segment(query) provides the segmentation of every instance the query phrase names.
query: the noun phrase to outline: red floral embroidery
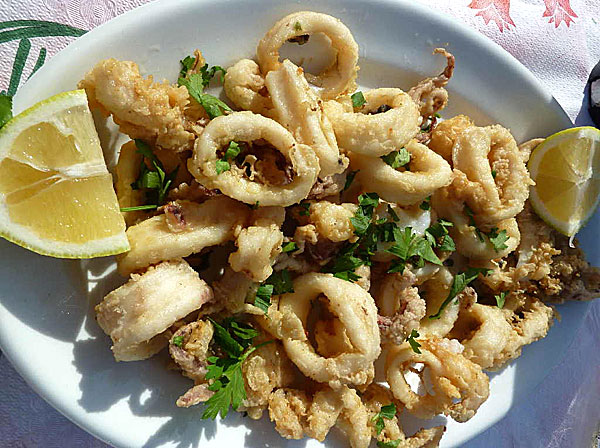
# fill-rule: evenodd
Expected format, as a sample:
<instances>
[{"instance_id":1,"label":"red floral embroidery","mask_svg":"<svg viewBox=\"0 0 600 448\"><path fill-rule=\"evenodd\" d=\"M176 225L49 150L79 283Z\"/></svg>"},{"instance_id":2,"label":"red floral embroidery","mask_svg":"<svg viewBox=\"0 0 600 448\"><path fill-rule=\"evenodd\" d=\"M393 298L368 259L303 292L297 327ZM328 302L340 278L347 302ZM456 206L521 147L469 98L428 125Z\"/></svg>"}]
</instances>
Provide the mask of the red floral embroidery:
<instances>
[{"instance_id":1,"label":"red floral embroidery","mask_svg":"<svg viewBox=\"0 0 600 448\"><path fill-rule=\"evenodd\" d=\"M473 0L467 7L480 10L476 15L482 17L486 25L491 21L495 22L501 33L505 29L509 29L511 26L516 27L509 13L510 5L510 0ZM560 1L569 1L567 0L557 0ZM547 1L554 1L552 0L544 0Z\"/></svg>"},{"instance_id":2,"label":"red floral embroidery","mask_svg":"<svg viewBox=\"0 0 600 448\"><path fill-rule=\"evenodd\" d=\"M569 0L544 0L545 5L546 9L543 14L543 17L550 17L549 23L554 23L556 28L564 21L568 28L571 22L573 22L573 18L578 18L577 14L571 8Z\"/></svg>"}]
</instances>

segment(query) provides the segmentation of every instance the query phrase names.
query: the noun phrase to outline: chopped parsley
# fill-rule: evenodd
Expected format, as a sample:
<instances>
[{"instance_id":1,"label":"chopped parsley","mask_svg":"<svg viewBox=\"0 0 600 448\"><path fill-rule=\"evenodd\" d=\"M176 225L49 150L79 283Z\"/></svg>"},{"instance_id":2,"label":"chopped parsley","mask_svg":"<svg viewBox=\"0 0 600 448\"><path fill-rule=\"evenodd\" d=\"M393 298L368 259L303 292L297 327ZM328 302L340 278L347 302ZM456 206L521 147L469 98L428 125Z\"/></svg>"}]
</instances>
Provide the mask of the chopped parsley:
<instances>
[{"instance_id":1,"label":"chopped parsley","mask_svg":"<svg viewBox=\"0 0 600 448\"><path fill-rule=\"evenodd\" d=\"M255 296L254 305L262 310L266 314L271 302L270 300L273 295L277 295L294 292L293 283L290 275L286 268L277 272L273 272L270 277L265 280L257 289Z\"/></svg>"},{"instance_id":2,"label":"chopped parsley","mask_svg":"<svg viewBox=\"0 0 600 448\"><path fill-rule=\"evenodd\" d=\"M366 101L362 92L358 91L351 95L351 99L353 107L354 109L359 108L363 106L366 102Z\"/></svg>"},{"instance_id":3,"label":"chopped parsley","mask_svg":"<svg viewBox=\"0 0 600 448\"><path fill-rule=\"evenodd\" d=\"M379 441L377 441L377 447L380 448L397 448L402 440L403 439L395 439L397 440L392 440L387 442Z\"/></svg>"},{"instance_id":4,"label":"chopped parsley","mask_svg":"<svg viewBox=\"0 0 600 448\"><path fill-rule=\"evenodd\" d=\"M285 243L282 247L282 253L286 253L291 252L298 250L298 247L296 243L292 241Z\"/></svg>"},{"instance_id":5,"label":"chopped parsley","mask_svg":"<svg viewBox=\"0 0 600 448\"><path fill-rule=\"evenodd\" d=\"M401 167L409 163L411 159L410 154L404 147L397 151L393 151L386 155L380 157L383 161L394 169Z\"/></svg>"},{"instance_id":6,"label":"chopped parsley","mask_svg":"<svg viewBox=\"0 0 600 448\"><path fill-rule=\"evenodd\" d=\"M135 144L137 148L137 153L141 154L143 157L140 167L140 173L137 180L130 185L133 190L146 189L146 202L157 205L154 208L161 205L165 202L166 195L174 180L179 167L176 167L171 173L166 173L163 165L153 152L149 145L141 140L136 139ZM145 159L150 162L151 168L146 164ZM149 205L146 209L150 209Z\"/></svg>"},{"instance_id":7,"label":"chopped parsley","mask_svg":"<svg viewBox=\"0 0 600 448\"><path fill-rule=\"evenodd\" d=\"M503 291L498 295L493 296L496 298L497 307L501 309L503 308L505 303L506 297L508 295L508 291Z\"/></svg>"},{"instance_id":8,"label":"chopped parsley","mask_svg":"<svg viewBox=\"0 0 600 448\"><path fill-rule=\"evenodd\" d=\"M12 118L12 96L7 95L6 93L2 92L0 95L0 129Z\"/></svg>"},{"instance_id":9,"label":"chopped parsley","mask_svg":"<svg viewBox=\"0 0 600 448\"><path fill-rule=\"evenodd\" d=\"M416 340L420 335L417 331L416 329L413 329L410 334L411 335L407 336L406 340L409 344L414 352L418 354L422 354L419 348L422 345L417 341Z\"/></svg>"},{"instance_id":10,"label":"chopped parsley","mask_svg":"<svg viewBox=\"0 0 600 448\"><path fill-rule=\"evenodd\" d=\"M272 304L270 300L273 294L274 286L269 284L263 284L258 287L256 292L255 297L254 305L262 310L266 314L270 305Z\"/></svg>"},{"instance_id":11,"label":"chopped parsley","mask_svg":"<svg viewBox=\"0 0 600 448\"><path fill-rule=\"evenodd\" d=\"M431 205L430 202L431 196L429 196L420 204L419 208L426 211L431 209Z\"/></svg>"},{"instance_id":12,"label":"chopped parsley","mask_svg":"<svg viewBox=\"0 0 600 448\"><path fill-rule=\"evenodd\" d=\"M358 199L359 201L359 206L353 218L349 219L353 225L355 234L359 236L365 235L368 229L372 219L375 207L379 204L379 196L375 193L366 193L360 195Z\"/></svg>"},{"instance_id":13,"label":"chopped parsley","mask_svg":"<svg viewBox=\"0 0 600 448\"><path fill-rule=\"evenodd\" d=\"M463 291L465 287L477 278L479 274L488 275L490 271L489 269L481 268L473 268L469 267L466 272L459 273L455 276L447 297L441 305L438 311L434 315L430 315L428 319L439 319L443 311L456 297L459 294Z\"/></svg>"},{"instance_id":14,"label":"chopped parsley","mask_svg":"<svg viewBox=\"0 0 600 448\"><path fill-rule=\"evenodd\" d=\"M184 339L184 337L182 336L177 336L173 338L172 341L173 344L179 347L182 347Z\"/></svg>"},{"instance_id":15,"label":"chopped parsley","mask_svg":"<svg viewBox=\"0 0 600 448\"><path fill-rule=\"evenodd\" d=\"M448 233L448 228L453 226L452 222L441 219L440 218L436 223L432 224L425 232L425 236L430 242L433 247L435 247L441 251L452 252L456 250L454 241Z\"/></svg>"},{"instance_id":16,"label":"chopped parsley","mask_svg":"<svg viewBox=\"0 0 600 448\"><path fill-rule=\"evenodd\" d=\"M469 220L468 224L473 227L478 238L482 244L485 240L483 234L483 232L478 228L474 219L474 213L469 206L465 205L464 210Z\"/></svg>"},{"instance_id":17,"label":"chopped parsley","mask_svg":"<svg viewBox=\"0 0 600 448\"><path fill-rule=\"evenodd\" d=\"M389 419L387 420L393 419L397 412L395 404L392 403L381 407L380 412L375 415L372 420L374 422L377 436L381 433L384 428L385 424L383 419Z\"/></svg>"},{"instance_id":18,"label":"chopped parsley","mask_svg":"<svg viewBox=\"0 0 600 448\"><path fill-rule=\"evenodd\" d=\"M493 170L492 168L491 173L491 174L494 179L496 178L497 174L496 170Z\"/></svg>"},{"instance_id":19,"label":"chopped parsley","mask_svg":"<svg viewBox=\"0 0 600 448\"><path fill-rule=\"evenodd\" d=\"M360 170L355 170L357 171L350 171L347 175L344 186L342 190L343 191L347 190L351 185L356 175L359 171Z\"/></svg>"},{"instance_id":20,"label":"chopped parsley","mask_svg":"<svg viewBox=\"0 0 600 448\"><path fill-rule=\"evenodd\" d=\"M216 170L218 175L222 173L231 169L230 161L236 158L240 153L241 149L238 143L234 141L231 141L222 158L216 161Z\"/></svg>"},{"instance_id":21,"label":"chopped parsley","mask_svg":"<svg viewBox=\"0 0 600 448\"><path fill-rule=\"evenodd\" d=\"M395 211L389 203L387 206L387 211L390 216L394 222L398 222L400 218L399 217L397 213Z\"/></svg>"},{"instance_id":22,"label":"chopped parsley","mask_svg":"<svg viewBox=\"0 0 600 448\"><path fill-rule=\"evenodd\" d=\"M431 242L425 237L414 234L411 227L407 227L402 230L395 226L394 233L394 243L387 251L400 259L394 260L388 273L395 272L403 273L406 263L410 262L417 267L422 267L425 261L438 265L442 265L442 263L433 250Z\"/></svg>"},{"instance_id":23,"label":"chopped parsley","mask_svg":"<svg viewBox=\"0 0 600 448\"><path fill-rule=\"evenodd\" d=\"M258 201L256 201L255 204L254 204L249 207L253 210L257 210L259 208L260 202Z\"/></svg>"},{"instance_id":24,"label":"chopped parsley","mask_svg":"<svg viewBox=\"0 0 600 448\"><path fill-rule=\"evenodd\" d=\"M219 414L223 418L227 415L230 407L236 411L246 397L242 369L242 364L250 354L260 347L272 341L257 345L252 345L253 338L258 336L258 332L251 327L237 322L231 318L225 320L220 324L209 318L214 327L213 342L217 344L226 355L221 358L214 356L208 358L208 364L205 379L210 381L209 390L216 393L205 402L205 408L202 415L202 419L215 419Z\"/></svg>"},{"instance_id":25,"label":"chopped parsley","mask_svg":"<svg viewBox=\"0 0 600 448\"><path fill-rule=\"evenodd\" d=\"M204 93L204 89L208 86L212 78L219 72L221 73L221 82L224 79L225 69L219 66L214 66L209 69L207 63L200 69L199 73L189 73L189 69L193 66L195 59L190 62L191 57L189 56L180 61L182 66L178 80L178 85L186 87L190 96L200 104L205 110L211 119L223 115L225 111L233 111L230 107L222 101L212 95Z\"/></svg>"},{"instance_id":26,"label":"chopped parsley","mask_svg":"<svg viewBox=\"0 0 600 448\"><path fill-rule=\"evenodd\" d=\"M302 27L300 22L298 21L297 20L294 24L294 30L297 31L302 31Z\"/></svg>"},{"instance_id":27,"label":"chopped parsley","mask_svg":"<svg viewBox=\"0 0 600 448\"><path fill-rule=\"evenodd\" d=\"M505 243L509 238L506 230L505 229L498 231L498 227L494 227L486 234L495 251L498 252L501 250L508 248L508 247Z\"/></svg>"},{"instance_id":28,"label":"chopped parsley","mask_svg":"<svg viewBox=\"0 0 600 448\"><path fill-rule=\"evenodd\" d=\"M310 214L310 202L303 202L298 205L302 208L299 212L299 215L302 216L309 216Z\"/></svg>"}]
</instances>

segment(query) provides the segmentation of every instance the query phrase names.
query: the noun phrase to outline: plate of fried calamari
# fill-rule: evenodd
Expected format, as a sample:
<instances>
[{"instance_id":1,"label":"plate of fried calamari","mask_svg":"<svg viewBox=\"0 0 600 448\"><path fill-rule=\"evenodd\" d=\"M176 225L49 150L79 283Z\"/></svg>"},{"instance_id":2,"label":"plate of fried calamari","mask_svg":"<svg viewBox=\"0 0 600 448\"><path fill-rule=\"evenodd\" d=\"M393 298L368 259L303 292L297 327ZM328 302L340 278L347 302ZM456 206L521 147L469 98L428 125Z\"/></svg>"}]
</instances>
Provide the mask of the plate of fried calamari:
<instances>
[{"instance_id":1,"label":"plate of fried calamari","mask_svg":"<svg viewBox=\"0 0 600 448\"><path fill-rule=\"evenodd\" d=\"M591 300L600 293L597 217L572 219L567 235L539 212L548 175L546 158L532 168L533 154L540 153L547 137L572 125L560 107L524 67L493 43L445 17L408 2L354 0L290 3L271 1L162 1L140 7L86 34L56 56L23 86L13 102L17 113L50 96L77 89L69 98L89 104L118 202L116 210L127 250L115 256L66 261L45 257L1 240L0 341L4 353L41 396L81 427L115 447L194 446L249 446L454 447L462 445L505 416L520 399L526 400L568 348Z\"/></svg>"}]
</instances>

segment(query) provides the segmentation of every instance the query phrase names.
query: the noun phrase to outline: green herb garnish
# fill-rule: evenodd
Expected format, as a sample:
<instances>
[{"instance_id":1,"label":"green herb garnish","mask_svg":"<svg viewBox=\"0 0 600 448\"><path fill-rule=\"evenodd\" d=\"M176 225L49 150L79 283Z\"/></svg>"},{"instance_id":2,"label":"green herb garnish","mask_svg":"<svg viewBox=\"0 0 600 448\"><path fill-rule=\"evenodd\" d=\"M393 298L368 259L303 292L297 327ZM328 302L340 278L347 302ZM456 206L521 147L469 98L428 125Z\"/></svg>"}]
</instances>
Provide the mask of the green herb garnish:
<instances>
[{"instance_id":1,"label":"green herb garnish","mask_svg":"<svg viewBox=\"0 0 600 448\"><path fill-rule=\"evenodd\" d=\"M414 352L418 354L422 354L419 348L422 345L414 338L418 338L420 335L417 331L416 329L413 329L410 334L411 335L407 336L406 340L409 344Z\"/></svg>"},{"instance_id":2,"label":"green herb garnish","mask_svg":"<svg viewBox=\"0 0 600 448\"><path fill-rule=\"evenodd\" d=\"M121 212L128 212L145 210L149 210L158 208L158 205L142 205L142 206L122 207L120 209Z\"/></svg>"},{"instance_id":3,"label":"green herb garnish","mask_svg":"<svg viewBox=\"0 0 600 448\"><path fill-rule=\"evenodd\" d=\"M428 319L439 319L444 309L455 299L457 295L461 293L467 285L477 278L479 274L488 275L491 270L483 268L473 268L469 267L466 272L460 273L455 276L447 297L441 305L438 311L434 315L430 315Z\"/></svg>"},{"instance_id":4,"label":"green herb garnish","mask_svg":"<svg viewBox=\"0 0 600 448\"><path fill-rule=\"evenodd\" d=\"M358 91L351 95L351 97L353 108L359 108L363 106L366 102L366 101L362 92Z\"/></svg>"},{"instance_id":5,"label":"green herb garnish","mask_svg":"<svg viewBox=\"0 0 600 448\"><path fill-rule=\"evenodd\" d=\"M393 419L397 412L395 404L391 403L392 404L386 405L381 407L380 412L375 415L372 420L375 424L376 434L379 435L383 430L385 425L383 419L389 419L387 420Z\"/></svg>"},{"instance_id":6,"label":"green herb garnish","mask_svg":"<svg viewBox=\"0 0 600 448\"><path fill-rule=\"evenodd\" d=\"M177 346L180 347L183 345L184 337L182 336L176 336L172 339L172 343Z\"/></svg>"},{"instance_id":7,"label":"green herb garnish","mask_svg":"<svg viewBox=\"0 0 600 448\"><path fill-rule=\"evenodd\" d=\"M394 169L396 169L409 163L411 158L410 154L404 147L397 151L393 151L386 155L380 157L383 161Z\"/></svg>"},{"instance_id":8,"label":"green herb garnish","mask_svg":"<svg viewBox=\"0 0 600 448\"><path fill-rule=\"evenodd\" d=\"M505 303L506 297L508 295L508 291L503 291L498 295L493 296L496 298L497 307L501 309L503 308Z\"/></svg>"},{"instance_id":9,"label":"green herb garnish","mask_svg":"<svg viewBox=\"0 0 600 448\"><path fill-rule=\"evenodd\" d=\"M296 243L292 241L285 243L282 247L282 253L286 253L291 252L298 250L298 247Z\"/></svg>"},{"instance_id":10,"label":"green herb garnish","mask_svg":"<svg viewBox=\"0 0 600 448\"><path fill-rule=\"evenodd\" d=\"M487 236L495 251L498 252L501 250L508 248L508 247L505 243L509 238L506 230L504 229L499 232L497 227L493 227L486 235Z\"/></svg>"},{"instance_id":11,"label":"green herb garnish","mask_svg":"<svg viewBox=\"0 0 600 448\"><path fill-rule=\"evenodd\" d=\"M344 186L342 190L343 191L347 190L351 185L356 175L359 171L360 170L355 170L357 171L350 171L347 175L346 180Z\"/></svg>"},{"instance_id":12,"label":"green herb garnish","mask_svg":"<svg viewBox=\"0 0 600 448\"><path fill-rule=\"evenodd\" d=\"M140 189L144 189L148 190L146 194L146 201L155 204L159 206L164 204L167 193L173 182L177 173L179 167L177 167L171 172L167 174L162 164L153 152L149 145L141 140L136 139L135 144L137 148L137 153L142 154L143 158L140 167L140 173L137 180L131 184L132 189L136 190ZM150 160L151 168L148 167L144 159Z\"/></svg>"}]
</instances>

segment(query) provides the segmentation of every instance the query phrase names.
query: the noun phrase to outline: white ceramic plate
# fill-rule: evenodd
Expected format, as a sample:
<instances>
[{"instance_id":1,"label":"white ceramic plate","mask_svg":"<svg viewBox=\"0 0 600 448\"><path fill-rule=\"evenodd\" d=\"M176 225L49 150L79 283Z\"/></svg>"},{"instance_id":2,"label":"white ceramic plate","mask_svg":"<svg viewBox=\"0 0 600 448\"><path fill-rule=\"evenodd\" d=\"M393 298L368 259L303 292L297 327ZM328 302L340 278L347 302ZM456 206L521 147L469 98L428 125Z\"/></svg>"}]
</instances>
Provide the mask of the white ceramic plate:
<instances>
[{"instance_id":1,"label":"white ceramic plate","mask_svg":"<svg viewBox=\"0 0 600 448\"><path fill-rule=\"evenodd\" d=\"M450 86L451 100L445 115L466 113L482 124L496 121L510 128L518 140L547 135L571 124L552 96L542 89L528 71L499 47L467 28L428 9L403 1L320 0L299 2L224 0L217 1L185 0L161 0L132 11L88 33L49 61L19 92L15 100L16 112L56 93L74 89L79 79L99 60L110 57L137 61L145 72L175 80L180 59L200 47L209 63L227 66L241 57L252 57L259 37L279 18L296 10L309 9L329 13L342 19L352 31L361 49L360 84L365 87L398 86L407 89L417 79L440 72L443 59L430 53L435 46L446 45L456 55L457 69ZM109 350L109 341L94 322L93 307L105 293L123 281L114 274L114 261L110 258L90 262L62 261L36 255L0 240L0 347L29 384L53 406L90 433L118 447L193 446L319 446L315 441L286 442L277 435L267 418L258 423L235 414L217 423L200 420L201 409L178 409L174 405L175 398L190 386L189 381L164 368L165 358L133 363L115 363ZM471 421L460 425L450 420L442 445L448 448L461 445L505 416L516 400L527 396L561 358L588 306L580 304L559 307L563 318L551 331L549 337L525 349L521 358L501 373L492 376L490 397ZM597 265L600 244L590 230L599 228L597 216L582 234L585 247ZM114 133L101 128L107 160L114 161ZM332 433L325 442L329 446L344 446L343 439Z\"/></svg>"}]
</instances>

